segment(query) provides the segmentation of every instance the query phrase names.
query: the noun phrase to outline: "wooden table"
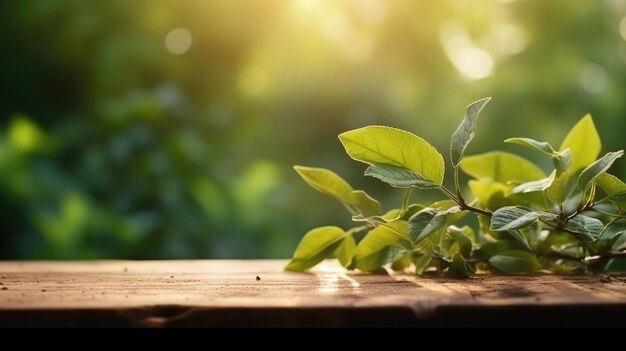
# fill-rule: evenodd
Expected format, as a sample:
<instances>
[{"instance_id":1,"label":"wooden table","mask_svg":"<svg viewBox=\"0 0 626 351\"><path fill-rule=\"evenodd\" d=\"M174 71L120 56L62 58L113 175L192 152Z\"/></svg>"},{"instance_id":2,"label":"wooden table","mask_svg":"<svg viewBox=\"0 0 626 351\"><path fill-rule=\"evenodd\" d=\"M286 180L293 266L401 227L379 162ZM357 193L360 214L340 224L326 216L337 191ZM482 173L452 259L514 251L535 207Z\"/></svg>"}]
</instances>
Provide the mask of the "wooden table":
<instances>
[{"instance_id":1,"label":"wooden table","mask_svg":"<svg viewBox=\"0 0 626 351\"><path fill-rule=\"evenodd\" d=\"M313 326L327 327L344 326L558 326L626 326L626 277L559 277L551 275L510 277L483 276L464 280L420 278L410 274L378 275L348 274L333 261L324 262L312 273L286 273L281 270L286 261L278 260L233 261L105 261L83 262L0 262L0 327L23 326L126 326L135 327L222 326L230 327Z\"/></svg>"}]
</instances>

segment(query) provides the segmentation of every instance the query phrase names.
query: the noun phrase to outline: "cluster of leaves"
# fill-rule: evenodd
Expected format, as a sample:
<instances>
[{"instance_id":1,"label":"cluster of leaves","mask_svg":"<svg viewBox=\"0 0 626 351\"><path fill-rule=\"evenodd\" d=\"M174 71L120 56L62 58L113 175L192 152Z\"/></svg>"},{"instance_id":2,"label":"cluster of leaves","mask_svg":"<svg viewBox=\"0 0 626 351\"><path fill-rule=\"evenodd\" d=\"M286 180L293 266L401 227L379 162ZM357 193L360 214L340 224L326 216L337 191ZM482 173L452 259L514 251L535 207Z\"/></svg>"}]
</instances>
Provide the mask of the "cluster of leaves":
<instances>
[{"instance_id":1,"label":"cluster of leaves","mask_svg":"<svg viewBox=\"0 0 626 351\"><path fill-rule=\"evenodd\" d=\"M465 150L474 137L479 113L491 98L484 98L469 105L461 124L452 136L450 156L454 177L454 192L444 186L445 160L436 149L420 137L406 131L384 126L370 126L342 133L339 137L348 155L355 160L368 164L365 175L374 177L396 188L405 189L402 206L383 213L379 202L361 190L354 190L344 179L327 169L296 166L295 170L312 188L340 200L358 225L348 230L332 226L313 229L303 237L286 269L290 271L305 271L327 258L335 257L347 268L370 272L380 271L389 264L392 270L405 270L412 266L417 274L438 273L467 278L479 271L513 274L547 271L560 274L592 273L625 270L626 246L621 238L626 216L626 184L606 171L624 152L610 152L598 159L601 149L601 142L591 116L587 115L574 126L557 150L549 143L527 138L506 139L506 143L522 145L551 158L555 168L549 174L525 158L509 153L499 151L464 157ZM413 189L438 189L447 199L426 206L410 201ZM460 188L459 169L469 176L469 192ZM477 220L474 226L468 214L473 214ZM474 200L466 201L470 194Z\"/></svg>"}]
</instances>

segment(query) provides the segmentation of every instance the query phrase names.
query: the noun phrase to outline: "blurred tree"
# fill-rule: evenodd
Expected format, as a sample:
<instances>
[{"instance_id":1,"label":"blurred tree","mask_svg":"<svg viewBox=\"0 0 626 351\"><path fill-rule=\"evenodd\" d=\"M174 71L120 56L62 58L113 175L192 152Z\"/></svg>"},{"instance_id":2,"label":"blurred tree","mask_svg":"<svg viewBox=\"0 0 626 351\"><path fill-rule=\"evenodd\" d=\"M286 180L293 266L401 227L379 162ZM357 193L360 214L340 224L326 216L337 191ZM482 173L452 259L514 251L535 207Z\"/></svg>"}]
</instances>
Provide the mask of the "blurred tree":
<instances>
[{"instance_id":1,"label":"blurred tree","mask_svg":"<svg viewBox=\"0 0 626 351\"><path fill-rule=\"evenodd\" d=\"M466 104L482 96L494 96L470 153L501 147L504 138L525 134L552 141L559 141L567 127L588 111L594 114L607 149L623 148L626 79L626 2L621 0L589 1L582 0L394 1L372 0L217 1L189 0L86 1L70 0L45 1L23 0L0 4L0 41L4 45L0 63L0 180L0 258L170 258L287 257L304 231L318 224L346 223L340 207L309 191L290 170L293 163L332 167L359 187L366 185L385 201L398 201L400 194L389 194L374 180L360 178L360 165L348 166L335 135L344 130L368 124L396 125L429 137L440 150L444 150Z\"/></svg>"}]
</instances>

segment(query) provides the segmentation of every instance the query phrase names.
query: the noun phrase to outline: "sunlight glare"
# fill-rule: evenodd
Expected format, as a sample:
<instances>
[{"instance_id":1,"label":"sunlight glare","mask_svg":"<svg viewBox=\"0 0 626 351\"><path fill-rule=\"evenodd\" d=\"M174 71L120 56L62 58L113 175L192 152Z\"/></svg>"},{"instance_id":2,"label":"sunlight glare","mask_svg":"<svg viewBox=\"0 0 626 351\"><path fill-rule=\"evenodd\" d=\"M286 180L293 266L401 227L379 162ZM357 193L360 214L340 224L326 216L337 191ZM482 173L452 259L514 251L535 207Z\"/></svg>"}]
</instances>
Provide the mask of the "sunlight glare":
<instances>
[{"instance_id":1,"label":"sunlight glare","mask_svg":"<svg viewBox=\"0 0 626 351\"><path fill-rule=\"evenodd\" d=\"M168 51L173 55L181 55L187 52L191 48L193 40L192 33L191 35L190 31L184 28L177 28L172 30L166 35L165 40L165 46Z\"/></svg>"},{"instance_id":2,"label":"sunlight glare","mask_svg":"<svg viewBox=\"0 0 626 351\"><path fill-rule=\"evenodd\" d=\"M453 21L448 21L441 26L440 33L440 37L442 45L446 54L454 66L462 75L471 80L476 80L488 77L493 73L495 64L494 60L490 53L474 45L465 27L461 22Z\"/></svg>"}]
</instances>

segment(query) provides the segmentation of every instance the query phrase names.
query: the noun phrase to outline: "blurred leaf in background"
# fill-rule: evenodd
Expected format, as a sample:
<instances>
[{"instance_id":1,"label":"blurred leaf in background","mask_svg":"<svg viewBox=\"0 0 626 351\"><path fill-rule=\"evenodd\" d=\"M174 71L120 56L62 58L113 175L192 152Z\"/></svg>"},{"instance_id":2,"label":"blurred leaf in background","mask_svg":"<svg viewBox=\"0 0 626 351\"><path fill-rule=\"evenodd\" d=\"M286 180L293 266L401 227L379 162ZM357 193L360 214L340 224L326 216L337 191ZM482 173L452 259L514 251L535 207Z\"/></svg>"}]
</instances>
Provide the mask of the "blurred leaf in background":
<instances>
[{"instance_id":1,"label":"blurred leaf in background","mask_svg":"<svg viewBox=\"0 0 626 351\"><path fill-rule=\"evenodd\" d=\"M309 193L292 170L291 164L323 165L336 170L357 189L368 187L381 202L399 201L401 193L389 192L377 181L359 176L365 168L348 167L336 134L372 123L401 127L428 138L439 149L444 149L465 105L481 96L497 97L482 117L481 137L467 151L468 156L494 148L511 149L501 141L524 134L555 143L563 138L561 125L571 124L588 112L594 114L606 150L624 148L622 133L626 125L626 0L483 0L402 1L380 0L244 0L222 1L184 0L35 1L27 0L0 3L0 78L0 258L204 258L289 257L302 233L317 223L342 223L347 227L340 204L329 204L321 194ZM530 152L524 156L546 166L550 161ZM623 160L615 167L625 176Z\"/></svg>"}]
</instances>

